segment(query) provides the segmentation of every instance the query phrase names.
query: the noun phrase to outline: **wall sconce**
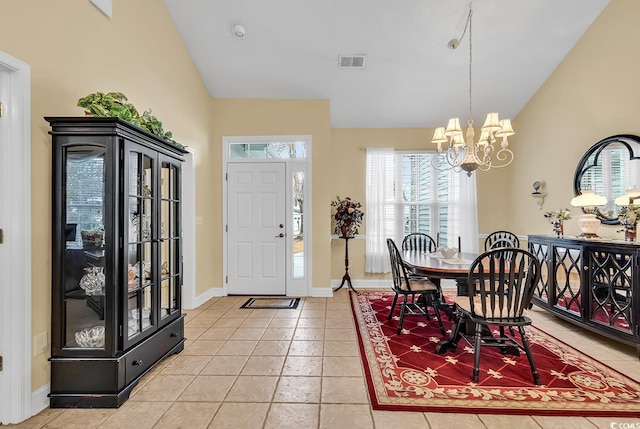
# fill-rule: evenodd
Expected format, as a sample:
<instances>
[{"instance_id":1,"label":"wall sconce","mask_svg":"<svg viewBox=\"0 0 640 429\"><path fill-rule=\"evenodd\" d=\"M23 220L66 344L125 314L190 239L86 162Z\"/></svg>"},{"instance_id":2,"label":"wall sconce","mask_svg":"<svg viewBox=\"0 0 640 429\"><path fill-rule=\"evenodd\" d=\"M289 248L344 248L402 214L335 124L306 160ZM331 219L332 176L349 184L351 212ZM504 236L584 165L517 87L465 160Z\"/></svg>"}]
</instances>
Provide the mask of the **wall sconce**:
<instances>
[{"instance_id":1,"label":"wall sconce","mask_svg":"<svg viewBox=\"0 0 640 429\"><path fill-rule=\"evenodd\" d=\"M545 196L546 198L546 193L542 192L541 190L542 186L542 182L536 180L533 184L534 192L532 192L531 196L532 196L539 207L539 209L542 209L544 201Z\"/></svg>"}]
</instances>

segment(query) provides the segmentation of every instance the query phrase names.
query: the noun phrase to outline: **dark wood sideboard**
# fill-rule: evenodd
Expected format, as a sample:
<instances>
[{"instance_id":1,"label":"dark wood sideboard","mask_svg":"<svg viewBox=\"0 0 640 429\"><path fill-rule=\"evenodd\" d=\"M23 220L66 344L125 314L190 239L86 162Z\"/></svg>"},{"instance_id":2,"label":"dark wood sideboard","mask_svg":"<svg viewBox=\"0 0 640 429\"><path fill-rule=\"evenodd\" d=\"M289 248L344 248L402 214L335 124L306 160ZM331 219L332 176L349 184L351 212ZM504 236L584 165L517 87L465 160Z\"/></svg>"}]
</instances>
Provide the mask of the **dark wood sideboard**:
<instances>
[{"instance_id":1,"label":"dark wood sideboard","mask_svg":"<svg viewBox=\"0 0 640 429\"><path fill-rule=\"evenodd\" d=\"M542 278L536 289L532 302L537 305L566 320L610 338L635 347L640 357L640 337L639 333L640 305L640 270L639 266L640 250L640 243L632 243L616 240L569 238L558 238L554 236L530 235L528 239L528 248L541 262Z\"/></svg>"}]
</instances>

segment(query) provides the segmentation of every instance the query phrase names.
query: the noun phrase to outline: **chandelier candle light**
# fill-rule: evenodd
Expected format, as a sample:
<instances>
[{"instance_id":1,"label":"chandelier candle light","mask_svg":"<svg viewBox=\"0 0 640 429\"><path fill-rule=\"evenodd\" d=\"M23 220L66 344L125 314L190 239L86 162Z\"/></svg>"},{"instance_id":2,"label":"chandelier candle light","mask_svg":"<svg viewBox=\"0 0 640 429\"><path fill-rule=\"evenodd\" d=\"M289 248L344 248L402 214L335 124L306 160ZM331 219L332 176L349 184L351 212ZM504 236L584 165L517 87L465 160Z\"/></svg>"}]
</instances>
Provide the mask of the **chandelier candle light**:
<instances>
[{"instance_id":1,"label":"chandelier candle light","mask_svg":"<svg viewBox=\"0 0 640 429\"><path fill-rule=\"evenodd\" d=\"M500 120L498 113L493 112L488 114L484 124L481 129L481 134L478 142L474 142L475 134L472 117L472 20L473 10L470 9L462 36L458 39L452 39L448 44L449 48L456 49L464 37L468 26L469 32L469 112L468 127L464 136L458 117L449 119L446 129L442 127L436 128L431 142L438 145L438 154L433 160L432 166L439 170L445 170L466 171L469 177L476 169L484 171L494 168L507 166L513 161L513 152L508 149L508 136L515 135L509 119ZM496 138L503 138L497 153L494 145Z\"/></svg>"}]
</instances>

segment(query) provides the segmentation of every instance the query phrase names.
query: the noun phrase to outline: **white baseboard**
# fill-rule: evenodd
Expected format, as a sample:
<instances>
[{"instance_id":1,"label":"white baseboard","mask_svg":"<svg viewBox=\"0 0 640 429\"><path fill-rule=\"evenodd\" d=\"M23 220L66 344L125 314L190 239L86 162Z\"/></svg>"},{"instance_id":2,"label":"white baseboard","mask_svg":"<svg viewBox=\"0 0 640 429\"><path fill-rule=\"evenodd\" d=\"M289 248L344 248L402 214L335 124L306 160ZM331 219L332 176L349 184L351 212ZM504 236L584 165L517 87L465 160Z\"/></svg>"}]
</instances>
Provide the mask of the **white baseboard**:
<instances>
[{"instance_id":1,"label":"white baseboard","mask_svg":"<svg viewBox=\"0 0 640 429\"><path fill-rule=\"evenodd\" d=\"M202 294L195 297L192 301L192 308L184 307L186 309L194 309L198 307L206 302L213 297L217 297L226 296L223 288L210 288Z\"/></svg>"},{"instance_id":2,"label":"white baseboard","mask_svg":"<svg viewBox=\"0 0 640 429\"><path fill-rule=\"evenodd\" d=\"M373 288L390 288L392 283L392 279L385 280L384 278L379 280L352 280L352 286L356 289L360 288L364 289ZM331 279L331 285L334 289L340 286L343 280L339 279ZM343 288L347 287L345 285Z\"/></svg>"},{"instance_id":3,"label":"white baseboard","mask_svg":"<svg viewBox=\"0 0 640 429\"><path fill-rule=\"evenodd\" d=\"M382 279L380 280L358 280L352 281L352 284L355 289L383 289L387 288L391 289L392 283L391 279L386 280ZM456 289L456 284L455 280L449 279L444 279L440 282L443 289ZM342 280L340 279L332 279L331 284L333 289L337 288L341 284Z\"/></svg>"},{"instance_id":4,"label":"white baseboard","mask_svg":"<svg viewBox=\"0 0 640 429\"><path fill-rule=\"evenodd\" d=\"M45 409L49 407L50 402L49 401L48 395L50 392L50 384L48 383L37 389L31 393L31 400L30 407L31 417L39 413Z\"/></svg>"},{"instance_id":5,"label":"white baseboard","mask_svg":"<svg viewBox=\"0 0 640 429\"><path fill-rule=\"evenodd\" d=\"M313 287L310 291L310 297L323 297L328 298L333 297L333 292L332 288L322 288Z\"/></svg>"}]
</instances>

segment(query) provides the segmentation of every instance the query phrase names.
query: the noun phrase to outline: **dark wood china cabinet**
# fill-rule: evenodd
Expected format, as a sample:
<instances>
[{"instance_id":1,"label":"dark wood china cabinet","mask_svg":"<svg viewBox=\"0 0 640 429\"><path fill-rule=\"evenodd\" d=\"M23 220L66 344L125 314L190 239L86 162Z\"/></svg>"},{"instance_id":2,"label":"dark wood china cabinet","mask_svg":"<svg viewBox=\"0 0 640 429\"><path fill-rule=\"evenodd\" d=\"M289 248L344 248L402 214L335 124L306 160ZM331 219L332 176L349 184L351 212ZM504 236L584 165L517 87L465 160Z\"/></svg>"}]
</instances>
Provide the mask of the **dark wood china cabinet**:
<instances>
[{"instance_id":1,"label":"dark wood china cabinet","mask_svg":"<svg viewBox=\"0 0 640 429\"><path fill-rule=\"evenodd\" d=\"M52 309L51 382L50 407L118 407L125 401L141 377L166 356L184 349L184 317L181 311L182 266L181 207L181 166L183 150L119 118L69 117L45 117L51 126L53 173L52 214Z\"/></svg>"}]
</instances>

